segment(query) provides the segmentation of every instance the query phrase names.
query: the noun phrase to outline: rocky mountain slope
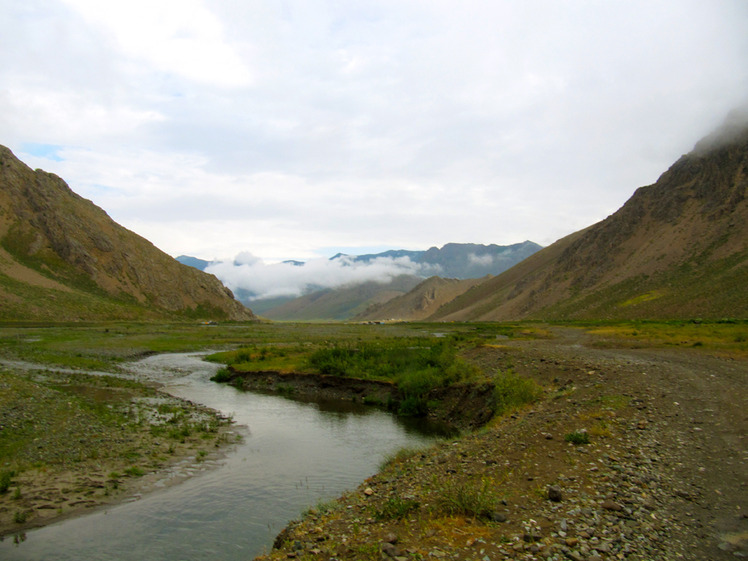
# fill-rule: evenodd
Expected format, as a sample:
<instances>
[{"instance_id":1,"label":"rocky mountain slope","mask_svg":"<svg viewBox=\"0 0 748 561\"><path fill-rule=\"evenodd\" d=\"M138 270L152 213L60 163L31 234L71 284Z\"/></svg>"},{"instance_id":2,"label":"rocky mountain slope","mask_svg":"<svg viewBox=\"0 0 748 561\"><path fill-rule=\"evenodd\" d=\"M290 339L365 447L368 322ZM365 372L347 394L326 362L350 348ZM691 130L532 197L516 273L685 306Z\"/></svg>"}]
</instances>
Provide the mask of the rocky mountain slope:
<instances>
[{"instance_id":1,"label":"rocky mountain slope","mask_svg":"<svg viewBox=\"0 0 748 561\"><path fill-rule=\"evenodd\" d=\"M701 318L748 317L748 136L748 117L732 116L718 131L698 143L692 152L682 157L652 185L638 189L627 203L607 219L564 238L536 253L506 272L481 284L444 306L430 320L504 320L528 318L561 319L590 318Z\"/></svg>"},{"instance_id":2,"label":"rocky mountain slope","mask_svg":"<svg viewBox=\"0 0 748 561\"><path fill-rule=\"evenodd\" d=\"M232 294L217 278L181 264L141 237L117 224L101 209L73 192L61 178L53 174L31 169L16 158L9 149L0 146L0 318L14 320L61 320L171 317L175 316L218 319L247 320L255 318L253 313L234 299Z\"/></svg>"}]
</instances>

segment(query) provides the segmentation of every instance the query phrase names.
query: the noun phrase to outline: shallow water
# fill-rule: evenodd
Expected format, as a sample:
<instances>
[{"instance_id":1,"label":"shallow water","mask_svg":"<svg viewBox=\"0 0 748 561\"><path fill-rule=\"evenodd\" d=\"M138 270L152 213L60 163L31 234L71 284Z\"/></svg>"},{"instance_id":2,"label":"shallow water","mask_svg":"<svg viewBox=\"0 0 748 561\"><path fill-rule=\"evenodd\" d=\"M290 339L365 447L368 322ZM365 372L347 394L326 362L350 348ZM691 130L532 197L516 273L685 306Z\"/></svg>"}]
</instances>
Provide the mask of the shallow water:
<instances>
[{"instance_id":1,"label":"shallow water","mask_svg":"<svg viewBox=\"0 0 748 561\"><path fill-rule=\"evenodd\" d=\"M382 411L348 403L304 403L283 398L240 391L208 380L218 366L201 361L197 354L172 354L149 357L135 364L132 371L139 377L163 383L165 391L232 415L238 425L244 425L244 441L216 468L137 500L25 533L25 540L15 545L12 537L0 544L0 558L7 560L192 560L247 560L269 549L275 536L305 509L355 488L367 477L375 473L384 457L402 447L425 445L434 440L427 428L410 425Z\"/></svg>"}]
</instances>

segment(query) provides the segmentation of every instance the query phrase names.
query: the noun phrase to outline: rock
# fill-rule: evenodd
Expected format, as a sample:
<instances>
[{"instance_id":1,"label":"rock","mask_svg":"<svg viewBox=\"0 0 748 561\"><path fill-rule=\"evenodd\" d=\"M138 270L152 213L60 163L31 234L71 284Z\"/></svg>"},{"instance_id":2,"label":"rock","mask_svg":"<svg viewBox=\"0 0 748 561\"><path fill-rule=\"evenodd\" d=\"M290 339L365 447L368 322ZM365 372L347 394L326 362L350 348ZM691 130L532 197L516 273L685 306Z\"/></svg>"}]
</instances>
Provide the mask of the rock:
<instances>
[{"instance_id":1,"label":"rock","mask_svg":"<svg viewBox=\"0 0 748 561\"><path fill-rule=\"evenodd\" d=\"M507 514L501 512L495 511L490 513L488 517L490 521L502 523L507 522L508 518Z\"/></svg>"},{"instance_id":2,"label":"rock","mask_svg":"<svg viewBox=\"0 0 748 561\"><path fill-rule=\"evenodd\" d=\"M384 541L387 543L393 544L397 543L398 539L397 535L393 533L388 533L385 537Z\"/></svg>"},{"instance_id":3,"label":"rock","mask_svg":"<svg viewBox=\"0 0 748 561\"><path fill-rule=\"evenodd\" d=\"M619 512L623 510L623 508L620 504L608 499L603 501L600 505L603 509L611 511Z\"/></svg>"},{"instance_id":4,"label":"rock","mask_svg":"<svg viewBox=\"0 0 748 561\"><path fill-rule=\"evenodd\" d=\"M558 486L549 486L547 490L547 495L549 500L553 502L560 502L563 498L563 494L561 490Z\"/></svg>"},{"instance_id":5,"label":"rock","mask_svg":"<svg viewBox=\"0 0 748 561\"><path fill-rule=\"evenodd\" d=\"M388 556L392 558L396 558L400 555L400 551L394 544L387 542L381 544L381 551Z\"/></svg>"}]
</instances>

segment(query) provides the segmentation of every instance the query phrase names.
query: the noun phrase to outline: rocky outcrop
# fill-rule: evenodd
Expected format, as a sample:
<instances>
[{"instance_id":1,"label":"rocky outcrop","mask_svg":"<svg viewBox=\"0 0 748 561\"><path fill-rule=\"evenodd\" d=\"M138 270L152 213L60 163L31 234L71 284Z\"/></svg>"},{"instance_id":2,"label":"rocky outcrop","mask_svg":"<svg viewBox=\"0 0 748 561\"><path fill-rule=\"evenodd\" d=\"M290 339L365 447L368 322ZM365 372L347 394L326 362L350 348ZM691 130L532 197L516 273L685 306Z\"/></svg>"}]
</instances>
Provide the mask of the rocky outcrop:
<instances>
[{"instance_id":1,"label":"rocky outcrop","mask_svg":"<svg viewBox=\"0 0 748 561\"><path fill-rule=\"evenodd\" d=\"M131 316L134 308L144 308L149 315L184 314L194 317L239 320L254 319L253 313L235 300L232 293L215 277L179 263L145 239L117 224L102 209L73 192L60 177L40 170L34 171L17 159L8 148L0 147L0 238L5 259L0 259L0 272L21 283L26 282L30 270L58 284L60 289L116 301L123 316ZM31 319L36 316L32 303L28 302L29 306L15 306L16 319L23 319L24 310ZM61 309L62 319L72 316L96 320L96 312L89 314ZM3 289L11 292L7 284Z\"/></svg>"}]
</instances>

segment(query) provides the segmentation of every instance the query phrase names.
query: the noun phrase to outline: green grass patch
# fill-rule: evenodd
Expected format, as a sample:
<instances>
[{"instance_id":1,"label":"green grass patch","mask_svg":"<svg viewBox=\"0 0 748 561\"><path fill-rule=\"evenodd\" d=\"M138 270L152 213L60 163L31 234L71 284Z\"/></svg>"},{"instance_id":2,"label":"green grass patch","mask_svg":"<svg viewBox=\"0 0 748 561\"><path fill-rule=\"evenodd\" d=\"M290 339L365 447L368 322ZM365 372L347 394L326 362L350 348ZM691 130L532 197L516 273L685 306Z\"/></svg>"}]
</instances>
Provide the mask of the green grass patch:
<instances>
[{"instance_id":1,"label":"green grass patch","mask_svg":"<svg viewBox=\"0 0 748 561\"><path fill-rule=\"evenodd\" d=\"M439 511L447 515L460 515L478 518L490 518L499 503L500 498L492 482L488 479L469 479L461 481L452 481L437 490L437 500L436 504Z\"/></svg>"},{"instance_id":2,"label":"green grass patch","mask_svg":"<svg viewBox=\"0 0 748 561\"><path fill-rule=\"evenodd\" d=\"M493 397L494 403L494 413L497 415L503 415L525 405L536 402L542 397L543 393L542 387L533 380L528 378L521 377L510 370L505 371L499 371L493 379L494 387Z\"/></svg>"},{"instance_id":3,"label":"green grass patch","mask_svg":"<svg viewBox=\"0 0 748 561\"><path fill-rule=\"evenodd\" d=\"M660 348L674 347L679 348L698 348L714 352L736 353L743 356L748 355L748 320L727 319L708 321L697 319L674 321L650 321L579 323L591 333L605 338L608 344L613 344L611 340L619 340L630 345Z\"/></svg>"},{"instance_id":4,"label":"green grass patch","mask_svg":"<svg viewBox=\"0 0 748 561\"><path fill-rule=\"evenodd\" d=\"M590 443L590 438L588 432L583 430L576 430L566 434L564 438L565 441L576 445L585 445Z\"/></svg>"},{"instance_id":5,"label":"green grass patch","mask_svg":"<svg viewBox=\"0 0 748 561\"><path fill-rule=\"evenodd\" d=\"M416 510L420 507L420 503L416 500L412 498L403 498L395 496L387 499L380 507L373 509L373 516L377 521L392 520L399 520L404 518Z\"/></svg>"}]
</instances>

